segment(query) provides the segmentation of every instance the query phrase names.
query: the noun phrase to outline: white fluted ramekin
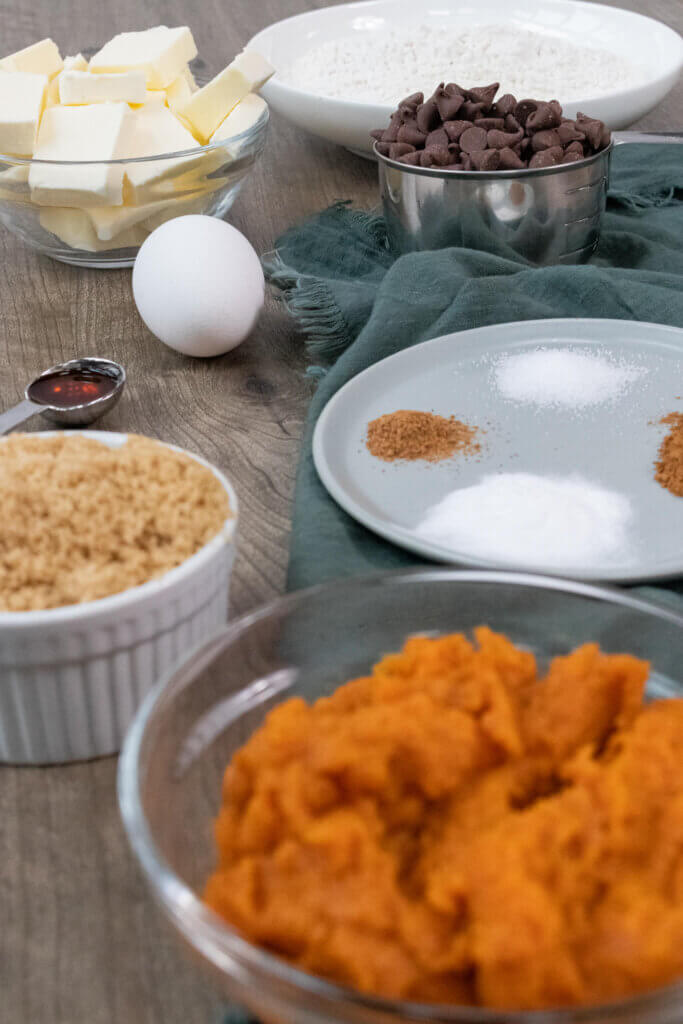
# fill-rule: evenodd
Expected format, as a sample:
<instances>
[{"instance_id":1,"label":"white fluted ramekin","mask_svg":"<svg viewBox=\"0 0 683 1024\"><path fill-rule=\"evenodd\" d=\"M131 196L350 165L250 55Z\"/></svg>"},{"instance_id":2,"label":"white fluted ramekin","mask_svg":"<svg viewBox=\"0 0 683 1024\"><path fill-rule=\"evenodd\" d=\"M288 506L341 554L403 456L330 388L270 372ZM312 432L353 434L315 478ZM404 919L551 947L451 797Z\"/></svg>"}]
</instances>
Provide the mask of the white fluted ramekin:
<instances>
[{"instance_id":1,"label":"white fluted ramekin","mask_svg":"<svg viewBox=\"0 0 683 1024\"><path fill-rule=\"evenodd\" d=\"M96 601L37 611L0 613L0 761L27 764L61 763L117 753L139 704L160 677L195 646L205 640L226 621L230 575L234 558L238 503L230 482L213 466L200 457L170 444L164 446L183 453L210 469L227 493L232 514L215 538L179 566L155 580ZM128 435L88 430L87 436L115 448L123 444Z\"/></svg>"}]
</instances>

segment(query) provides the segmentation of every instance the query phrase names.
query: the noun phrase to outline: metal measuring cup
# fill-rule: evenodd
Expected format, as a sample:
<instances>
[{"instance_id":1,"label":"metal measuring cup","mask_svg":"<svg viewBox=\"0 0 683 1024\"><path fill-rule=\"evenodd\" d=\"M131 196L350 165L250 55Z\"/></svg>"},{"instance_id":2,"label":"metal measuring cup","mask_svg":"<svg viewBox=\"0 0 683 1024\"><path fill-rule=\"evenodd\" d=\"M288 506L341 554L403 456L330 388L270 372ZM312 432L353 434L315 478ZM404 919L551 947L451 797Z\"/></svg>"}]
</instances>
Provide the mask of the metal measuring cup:
<instances>
[{"instance_id":1,"label":"metal measuring cup","mask_svg":"<svg viewBox=\"0 0 683 1024\"><path fill-rule=\"evenodd\" d=\"M398 252L439 249L452 246L478 249L514 259L520 257L534 265L573 264L585 262L597 247L609 183L610 161L615 145L627 143L683 143L683 133L648 133L625 131L612 133L611 144L599 153L580 161L552 167L490 172L446 170L407 165L382 155L374 148L378 163L381 199L390 243Z\"/></svg>"},{"instance_id":2,"label":"metal measuring cup","mask_svg":"<svg viewBox=\"0 0 683 1024\"><path fill-rule=\"evenodd\" d=\"M125 369L119 364L110 360L91 357L86 357L57 364L44 371L26 387L25 400L0 415L0 435L4 434L39 413L51 422L60 426L84 426L92 423L114 407L121 396L126 380ZM70 404L55 404L46 399L41 386L46 380L71 373L93 373L107 380L110 385L105 393L86 400L75 400Z\"/></svg>"}]
</instances>

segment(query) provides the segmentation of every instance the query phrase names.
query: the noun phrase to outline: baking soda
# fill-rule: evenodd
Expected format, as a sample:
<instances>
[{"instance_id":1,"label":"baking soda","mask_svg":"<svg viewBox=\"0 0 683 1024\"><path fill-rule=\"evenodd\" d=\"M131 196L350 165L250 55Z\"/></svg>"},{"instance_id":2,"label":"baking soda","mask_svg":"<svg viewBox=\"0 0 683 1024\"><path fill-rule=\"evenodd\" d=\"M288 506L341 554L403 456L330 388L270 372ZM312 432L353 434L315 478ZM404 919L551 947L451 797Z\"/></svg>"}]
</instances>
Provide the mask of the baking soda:
<instances>
[{"instance_id":1,"label":"baking soda","mask_svg":"<svg viewBox=\"0 0 683 1024\"><path fill-rule=\"evenodd\" d=\"M502 396L513 401L544 406L560 406L578 409L610 401L624 394L633 382L643 375L645 369L626 362L566 348L540 349L504 357L495 364L494 371L495 386Z\"/></svg>"},{"instance_id":2,"label":"baking soda","mask_svg":"<svg viewBox=\"0 0 683 1024\"><path fill-rule=\"evenodd\" d=\"M526 473L503 473L484 476L478 484L452 492L431 509L413 531L420 537L471 557L541 568L568 568L583 569L626 558L629 547L629 528L633 515L630 501L626 496L590 482L577 475L566 477L547 477Z\"/></svg>"},{"instance_id":3,"label":"baking soda","mask_svg":"<svg viewBox=\"0 0 683 1024\"><path fill-rule=\"evenodd\" d=\"M314 47L281 70L280 79L293 86L323 96L371 103L396 105L404 96L421 89L428 96L441 81L454 81L466 88L500 81L502 93L510 92L521 98L528 96L559 99L562 103L633 87L645 78L645 70L608 51L575 45L561 38L538 32L497 25L456 28L452 26L423 25L404 27L387 31L359 32Z\"/></svg>"}]
</instances>

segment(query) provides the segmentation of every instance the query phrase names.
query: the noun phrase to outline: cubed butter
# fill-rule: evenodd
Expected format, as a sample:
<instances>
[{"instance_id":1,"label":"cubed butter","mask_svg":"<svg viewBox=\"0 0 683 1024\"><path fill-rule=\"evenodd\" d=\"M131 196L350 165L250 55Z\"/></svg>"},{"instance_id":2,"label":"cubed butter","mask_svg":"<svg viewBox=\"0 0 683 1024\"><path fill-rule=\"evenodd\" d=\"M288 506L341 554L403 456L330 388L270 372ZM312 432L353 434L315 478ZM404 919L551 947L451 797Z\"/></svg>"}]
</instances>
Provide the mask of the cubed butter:
<instances>
[{"instance_id":1,"label":"cubed butter","mask_svg":"<svg viewBox=\"0 0 683 1024\"><path fill-rule=\"evenodd\" d=\"M46 38L0 60L0 69L6 71L17 71L40 74L44 74L51 78L62 70L63 64L58 47L51 39Z\"/></svg>"},{"instance_id":2,"label":"cubed butter","mask_svg":"<svg viewBox=\"0 0 683 1024\"><path fill-rule=\"evenodd\" d=\"M0 153L26 157L33 156L39 126L45 102L49 79L47 75L17 71L0 72Z\"/></svg>"},{"instance_id":3,"label":"cubed butter","mask_svg":"<svg viewBox=\"0 0 683 1024\"><path fill-rule=\"evenodd\" d=\"M202 88L197 91L184 106L180 107L179 112L190 125L197 138L203 143L207 143L215 131L237 104L251 92L257 89L274 73L274 69L257 53L246 53L241 54L223 71Z\"/></svg>"},{"instance_id":4,"label":"cubed butter","mask_svg":"<svg viewBox=\"0 0 683 1024\"><path fill-rule=\"evenodd\" d=\"M183 73L176 79L169 86L166 90L166 102L170 109L175 112L186 104L197 90L197 87L190 69L186 67Z\"/></svg>"},{"instance_id":5,"label":"cubed butter","mask_svg":"<svg viewBox=\"0 0 683 1024\"><path fill-rule=\"evenodd\" d=\"M195 139L183 126L165 105L150 103L131 111L132 129L127 156L132 157L154 156L197 148ZM138 205L160 197L155 192L155 185L162 180L185 172L198 161L196 156L126 163L125 168L126 185L125 190L126 203Z\"/></svg>"},{"instance_id":6,"label":"cubed butter","mask_svg":"<svg viewBox=\"0 0 683 1024\"><path fill-rule=\"evenodd\" d=\"M147 89L143 100L141 104L136 104L132 105L137 109L139 107L145 106L149 104L156 104L163 107L166 103L166 92L163 90L151 90Z\"/></svg>"},{"instance_id":7,"label":"cubed butter","mask_svg":"<svg viewBox=\"0 0 683 1024\"><path fill-rule=\"evenodd\" d=\"M128 156L131 140L131 119L134 113L126 103L105 104L81 106L57 106L48 108L43 115L34 154L36 159L48 161L112 161ZM40 205L79 207L122 205L123 165L102 163L42 164L33 162L28 179L33 201Z\"/></svg>"},{"instance_id":8,"label":"cubed butter","mask_svg":"<svg viewBox=\"0 0 683 1024\"><path fill-rule=\"evenodd\" d=\"M138 70L119 73L110 73L95 74L88 71L72 70L64 70L59 77L59 93L61 105L81 105L106 102L122 102L140 104L146 100L146 80L144 71Z\"/></svg>"},{"instance_id":9,"label":"cubed butter","mask_svg":"<svg viewBox=\"0 0 683 1024\"><path fill-rule=\"evenodd\" d=\"M64 58L63 71L52 79L49 85L46 100L46 106L52 106L60 103L59 90L59 85L61 74L67 71L87 71L88 67L88 63L81 53L73 56L68 56Z\"/></svg>"},{"instance_id":10,"label":"cubed butter","mask_svg":"<svg viewBox=\"0 0 683 1024\"><path fill-rule=\"evenodd\" d=\"M95 73L113 73L136 69L145 71L147 87L151 89L166 89L182 72L185 65L198 54L191 31L187 27L171 28L159 26L143 31L121 33L108 42L90 61L89 69Z\"/></svg>"},{"instance_id":11,"label":"cubed butter","mask_svg":"<svg viewBox=\"0 0 683 1024\"><path fill-rule=\"evenodd\" d=\"M128 206L104 208L92 208L87 211L98 238L105 241L118 237L121 233L141 224L149 230L173 216L194 212L201 212L208 201L208 192L205 190L170 199L165 198L134 206Z\"/></svg>"},{"instance_id":12,"label":"cubed butter","mask_svg":"<svg viewBox=\"0 0 683 1024\"><path fill-rule=\"evenodd\" d=\"M140 246L148 235L143 227L133 227L121 232L117 237L106 241L98 239L88 214L82 209L56 207L41 209L39 219L43 229L57 236L71 248L92 252Z\"/></svg>"},{"instance_id":13,"label":"cubed butter","mask_svg":"<svg viewBox=\"0 0 683 1024\"><path fill-rule=\"evenodd\" d=\"M231 66L242 73L251 83L251 91L258 92L274 73L275 70L265 58L259 52L244 50L232 62Z\"/></svg>"},{"instance_id":14,"label":"cubed butter","mask_svg":"<svg viewBox=\"0 0 683 1024\"><path fill-rule=\"evenodd\" d=\"M252 128L259 121L267 107L266 102L258 94L250 93L231 111L211 137L210 143L229 139Z\"/></svg>"}]
</instances>

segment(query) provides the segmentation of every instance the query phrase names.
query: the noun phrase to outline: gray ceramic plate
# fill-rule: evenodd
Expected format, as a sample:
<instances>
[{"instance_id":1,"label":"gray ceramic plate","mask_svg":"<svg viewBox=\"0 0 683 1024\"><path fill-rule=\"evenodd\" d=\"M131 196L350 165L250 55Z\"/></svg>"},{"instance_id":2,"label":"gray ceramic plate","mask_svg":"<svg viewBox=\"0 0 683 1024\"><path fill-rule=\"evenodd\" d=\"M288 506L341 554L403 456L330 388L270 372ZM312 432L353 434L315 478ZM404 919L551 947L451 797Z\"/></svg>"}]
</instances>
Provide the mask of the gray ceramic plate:
<instances>
[{"instance_id":1,"label":"gray ceramic plate","mask_svg":"<svg viewBox=\"0 0 683 1024\"><path fill-rule=\"evenodd\" d=\"M582 579L630 582L683 575L683 498L672 495L655 481L653 464L667 428L659 424L661 417L673 411L683 412L683 330L658 325L616 320L559 319L506 324L470 330L428 341L381 361L354 378L337 393L320 416L312 442L316 469L332 497L354 518L379 535L418 554L439 561L473 566L517 568ZM535 560L493 557L419 536L419 523L436 503L457 489L474 486L485 476L504 472L561 478L574 475L627 497L632 506L627 545L601 562L548 564ZM509 358L540 349L563 349L594 356L631 371L631 379L615 397L582 408L541 405L507 398L497 384L497 369ZM454 416L485 431L480 455L438 462L384 462L370 455L364 443L368 421L399 409L414 409Z\"/></svg>"}]
</instances>

